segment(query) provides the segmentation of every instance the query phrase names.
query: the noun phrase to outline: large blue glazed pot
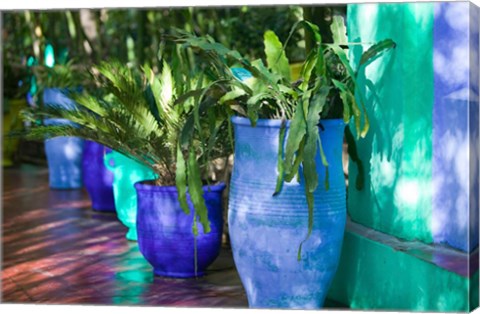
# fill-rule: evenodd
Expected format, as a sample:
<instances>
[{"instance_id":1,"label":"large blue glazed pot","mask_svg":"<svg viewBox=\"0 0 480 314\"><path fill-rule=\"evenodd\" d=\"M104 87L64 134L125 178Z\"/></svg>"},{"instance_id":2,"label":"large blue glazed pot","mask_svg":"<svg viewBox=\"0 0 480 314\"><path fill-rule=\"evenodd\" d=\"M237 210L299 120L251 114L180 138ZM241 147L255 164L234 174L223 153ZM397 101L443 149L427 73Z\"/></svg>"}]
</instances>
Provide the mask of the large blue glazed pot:
<instances>
[{"instance_id":1,"label":"large blue glazed pot","mask_svg":"<svg viewBox=\"0 0 480 314\"><path fill-rule=\"evenodd\" d=\"M49 171L49 184L52 189L75 189L82 188L83 184L82 175L82 161L84 140L76 137L63 136L49 139L45 141L45 150ZM43 93L43 101L46 106L53 104L69 109L74 108L75 104L67 95L65 90L50 88L46 88ZM62 119L45 119L43 124L48 125L74 124L68 120Z\"/></svg>"},{"instance_id":2,"label":"large blue glazed pot","mask_svg":"<svg viewBox=\"0 0 480 314\"><path fill-rule=\"evenodd\" d=\"M290 183L285 183L280 194L273 197L277 176L277 160L280 124L280 120L260 120L256 127L251 127L249 119L233 117L235 136L235 157L230 189L229 206L229 229L234 260L248 298L249 306L255 308L319 309L322 305L338 265L346 220L346 194L344 177L342 167L342 148L344 125L343 120L321 120L324 130L320 130L320 136L329 166L329 191L325 190L325 169L317 155L317 171L319 175L319 185L314 194L314 205L313 230L308 240L303 244L301 258L297 259L298 248L307 235L308 227L308 209L304 189L304 180L302 175Z\"/></svg>"},{"instance_id":3,"label":"large blue glazed pot","mask_svg":"<svg viewBox=\"0 0 480 314\"><path fill-rule=\"evenodd\" d=\"M83 182L92 202L92 209L98 211L111 212L115 212L115 207L113 191L113 173L106 168L104 164L104 155L111 150L103 145L92 141L87 140L84 147L83 156L82 173L83 171Z\"/></svg>"},{"instance_id":4,"label":"large blue glazed pot","mask_svg":"<svg viewBox=\"0 0 480 314\"><path fill-rule=\"evenodd\" d=\"M145 166L126 156L116 151L112 151L104 155L104 162L106 167L112 172L114 177L113 182L113 189L115 206L118 218L128 229L126 236L127 239L133 241L137 241L136 216L137 218L137 194L134 185L137 182L145 180L151 180L156 178L155 173Z\"/></svg>"},{"instance_id":5,"label":"large blue glazed pot","mask_svg":"<svg viewBox=\"0 0 480 314\"><path fill-rule=\"evenodd\" d=\"M135 184L138 198L137 228L139 249L147 261L153 266L155 275L169 277L186 278L204 275L207 268L218 256L220 252L223 226L222 203L222 193L225 188L225 184L221 184L203 188L211 231L205 234L201 225L197 222L199 233L196 240L192 231L194 210L189 198L187 197L190 208L190 215L185 214L181 208L178 199L178 192L176 186L168 187L152 185L152 182L144 181ZM195 240L197 247L197 262L195 268Z\"/></svg>"}]
</instances>

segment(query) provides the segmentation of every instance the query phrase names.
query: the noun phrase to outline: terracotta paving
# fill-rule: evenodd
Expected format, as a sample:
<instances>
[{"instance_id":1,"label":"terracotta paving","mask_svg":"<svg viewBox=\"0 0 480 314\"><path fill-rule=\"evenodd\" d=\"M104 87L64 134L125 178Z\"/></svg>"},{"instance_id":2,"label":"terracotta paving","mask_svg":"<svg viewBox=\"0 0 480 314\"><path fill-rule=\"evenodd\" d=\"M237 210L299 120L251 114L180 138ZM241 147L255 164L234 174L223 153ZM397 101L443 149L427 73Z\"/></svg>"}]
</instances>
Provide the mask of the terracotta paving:
<instances>
[{"instance_id":1,"label":"terracotta paving","mask_svg":"<svg viewBox=\"0 0 480 314\"><path fill-rule=\"evenodd\" d=\"M48 170L43 166L23 165L19 168L3 169L2 267L1 280L2 303L88 304L168 306L223 307L244 308L248 307L246 296L234 266L230 250L223 247L220 256L210 268L207 276L197 279L172 279L153 276L152 269L139 252L136 242L131 242L125 239L126 228L117 220L115 213L103 213L92 211L86 190L71 190L67 191L51 190L48 186Z\"/></svg>"}]
</instances>

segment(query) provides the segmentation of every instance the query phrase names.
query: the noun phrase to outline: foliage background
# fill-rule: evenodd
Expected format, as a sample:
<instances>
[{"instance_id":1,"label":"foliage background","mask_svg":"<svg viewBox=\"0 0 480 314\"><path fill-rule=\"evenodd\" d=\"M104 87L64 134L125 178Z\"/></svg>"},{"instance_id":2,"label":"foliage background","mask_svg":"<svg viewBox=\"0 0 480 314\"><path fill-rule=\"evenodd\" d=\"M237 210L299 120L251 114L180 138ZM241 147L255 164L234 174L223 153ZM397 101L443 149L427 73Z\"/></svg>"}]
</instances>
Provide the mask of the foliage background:
<instances>
[{"instance_id":1,"label":"foliage background","mask_svg":"<svg viewBox=\"0 0 480 314\"><path fill-rule=\"evenodd\" d=\"M161 69L161 60L171 53L173 46L166 38L173 28L179 28L200 35L210 35L217 41L252 59L263 57L263 35L266 30L273 30L284 43L293 24L302 18L314 20L321 26L329 23L331 14L345 14L345 6L329 7L272 6L237 6L237 7L127 9L91 9L48 11L14 11L4 12L2 20L3 72L4 95L10 98L20 94L25 94L25 85L31 84L32 76L29 65L45 65L45 52L49 44L53 46L56 64L63 64L70 60L87 67L112 58L136 66L148 63L154 71ZM291 61L302 61L305 57L305 35L301 30L296 32L286 48L286 52ZM19 92L19 82L24 88Z\"/></svg>"}]
</instances>

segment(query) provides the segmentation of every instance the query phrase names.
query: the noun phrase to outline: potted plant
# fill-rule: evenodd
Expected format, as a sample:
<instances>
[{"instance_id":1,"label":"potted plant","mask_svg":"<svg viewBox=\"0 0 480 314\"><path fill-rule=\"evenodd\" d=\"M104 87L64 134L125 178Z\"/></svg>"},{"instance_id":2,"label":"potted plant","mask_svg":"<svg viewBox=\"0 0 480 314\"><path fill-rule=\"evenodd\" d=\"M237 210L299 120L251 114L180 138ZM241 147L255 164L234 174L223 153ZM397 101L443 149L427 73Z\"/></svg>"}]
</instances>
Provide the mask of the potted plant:
<instances>
[{"instance_id":1,"label":"potted plant","mask_svg":"<svg viewBox=\"0 0 480 314\"><path fill-rule=\"evenodd\" d=\"M226 128L223 120L215 124L216 116L201 117L191 112L198 112L201 108L210 106L218 100L210 92L209 86L203 77L184 75L182 80L174 80L169 66L165 61L159 76L154 75L154 71L145 65L143 75L117 62L103 62L97 69L101 74L101 85L108 97L102 99L84 93L73 98L78 106L73 110L66 110L58 106L46 107L39 111L25 111L24 118L31 120L41 117L52 118L66 118L77 125L40 126L29 131L29 138L50 137L65 135L77 136L103 144L150 169L156 179L138 182L130 181L131 185L135 184L138 200L136 220L139 248L146 259L152 264L155 274L176 277L189 277L202 275L207 267L219 254L222 232L222 218L221 195L225 185L221 183L215 185L209 170L210 161L228 155L229 150L219 138L226 135L221 131ZM202 125L214 125L210 128L202 129ZM194 125L203 131L199 133ZM128 172L122 175L130 176Z\"/></svg>"},{"instance_id":2,"label":"potted plant","mask_svg":"<svg viewBox=\"0 0 480 314\"><path fill-rule=\"evenodd\" d=\"M98 143L84 140L78 137L64 136L45 140L45 148L49 169L50 187L55 188L80 188L84 185L92 202L92 209L99 211L116 211L113 196L112 175L105 166L103 160L107 148ZM80 68L72 60L64 64L57 64L50 67L35 67L35 71L39 80L40 91L43 95L43 106L59 105L71 111L76 105L70 96L72 93L79 92L85 87L92 85L90 79L83 73L87 69ZM43 123L47 125L65 124L72 123L64 119L44 119Z\"/></svg>"},{"instance_id":3,"label":"potted plant","mask_svg":"<svg viewBox=\"0 0 480 314\"><path fill-rule=\"evenodd\" d=\"M293 27L292 33L300 26L313 34L314 44L302 67L299 80L292 82L284 47L273 32L267 31L264 36L266 64L260 59L250 62L239 54L207 38L198 37L182 32L177 33L177 42L197 50L214 70L218 80L223 80L226 91L219 102L231 107L237 114L232 118L235 136L234 163L229 196L229 230L234 259L251 307L264 308L321 308L338 263L346 220L346 192L342 164L342 143L345 124L352 120L357 136L365 136L369 126L361 95L355 84L356 71L351 67L344 46L348 45L343 20L338 16L332 24L334 44L323 44L317 26L302 20ZM388 39L371 46L364 54L356 69L365 66L384 51L396 45ZM334 71L330 59L343 67Z\"/></svg>"},{"instance_id":4,"label":"potted plant","mask_svg":"<svg viewBox=\"0 0 480 314\"><path fill-rule=\"evenodd\" d=\"M84 140L78 137L65 136L45 140L45 150L49 171L49 184L52 189L77 189L83 187L82 170L82 163ZM84 77L81 70L74 68L73 60L65 64L57 64L50 67L42 66L38 66L34 67L34 72L37 78L39 89L39 94L42 95L42 101L36 109L53 105L62 107L66 110L73 110L76 105L71 98L71 94L80 91L84 82ZM42 123L48 126L50 125L73 124L65 119L50 118L43 119Z\"/></svg>"}]
</instances>

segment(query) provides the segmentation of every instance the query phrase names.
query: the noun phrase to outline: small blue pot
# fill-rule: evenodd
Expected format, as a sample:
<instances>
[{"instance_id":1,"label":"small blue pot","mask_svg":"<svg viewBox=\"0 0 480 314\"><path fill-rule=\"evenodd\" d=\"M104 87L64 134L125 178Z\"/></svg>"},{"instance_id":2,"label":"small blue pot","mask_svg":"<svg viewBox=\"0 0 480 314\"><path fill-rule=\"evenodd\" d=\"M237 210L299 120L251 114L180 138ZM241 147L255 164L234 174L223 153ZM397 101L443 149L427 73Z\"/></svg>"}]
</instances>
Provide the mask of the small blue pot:
<instances>
[{"instance_id":1,"label":"small blue pot","mask_svg":"<svg viewBox=\"0 0 480 314\"><path fill-rule=\"evenodd\" d=\"M92 141L87 140L84 147L82 168L84 185L90 197L92 204L92 209L98 211L111 212L115 212L115 207L113 191L113 173L106 168L104 164L104 155L111 150L103 145Z\"/></svg>"},{"instance_id":2,"label":"small blue pot","mask_svg":"<svg viewBox=\"0 0 480 314\"><path fill-rule=\"evenodd\" d=\"M324 183L325 169L317 155L317 170L319 177L319 185L314 194L314 205L313 230L308 240L304 242L300 261L296 260L299 246L306 237L308 229L308 209L304 189L304 180L302 175L298 181L295 177L291 183L285 183L280 194L273 197L278 172L277 167L278 141L280 126L280 120L260 120L256 127L251 127L249 119L236 117L232 119L234 125L235 137L235 156L229 196L229 229L232 249L235 263L248 298L249 306L255 308L318 309L322 306L339 261L346 219L346 197L345 184L342 166L342 148L344 125L343 120L321 120L325 130L320 132L321 139L329 165L329 177L330 189L326 192Z\"/></svg>"},{"instance_id":3,"label":"small blue pot","mask_svg":"<svg viewBox=\"0 0 480 314\"><path fill-rule=\"evenodd\" d=\"M49 171L49 184L52 189L77 189L82 188L82 156L84 140L74 137L57 137L51 139L45 140L45 151L47 159Z\"/></svg>"},{"instance_id":4,"label":"small blue pot","mask_svg":"<svg viewBox=\"0 0 480 314\"><path fill-rule=\"evenodd\" d=\"M43 102L45 106L54 105L62 107L68 110L75 109L76 105L68 96L71 90L63 88L64 89L58 88L45 88L43 92ZM79 92L82 89L78 89Z\"/></svg>"},{"instance_id":5,"label":"small blue pot","mask_svg":"<svg viewBox=\"0 0 480 314\"><path fill-rule=\"evenodd\" d=\"M178 199L178 192L176 187L166 187L151 185L149 181L135 183L138 199L137 226L138 243L140 250L147 261L153 266L155 275L170 277L186 278L204 275L206 269L219 255L221 244L223 223L222 206L222 193L225 188L225 184L221 184L203 188L211 229L210 233L205 234L200 223L198 223L199 234L196 239L197 247L197 271L195 271L195 256L194 245L195 241L192 229L193 223L193 207L188 197L187 197L190 208L190 215L185 214L181 208Z\"/></svg>"},{"instance_id":6,"label":"small blue pot","mask_svg":"<svg viewBox=\"0 0 480 314\"><path fill-rule=\"evenodd\" d=\"M45 150L49 171L49 183L51 188L56 189L75 189L82 188L83 184L82 175L82 161L84 140L76 137L56 137L45 141ZM60 89L45 89L43 93L43 101L45 105L54 104L60 105L66 109L72 109L76 104ZM74 124L70 121L63 119L45 119L43 124L47 125Z\"/></svg>"}]
</instances>

